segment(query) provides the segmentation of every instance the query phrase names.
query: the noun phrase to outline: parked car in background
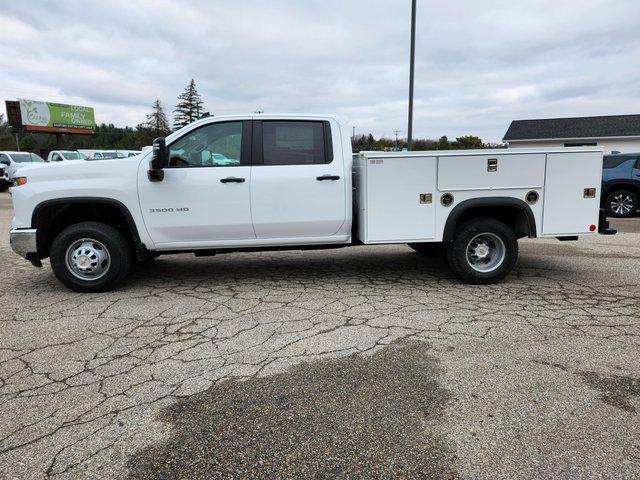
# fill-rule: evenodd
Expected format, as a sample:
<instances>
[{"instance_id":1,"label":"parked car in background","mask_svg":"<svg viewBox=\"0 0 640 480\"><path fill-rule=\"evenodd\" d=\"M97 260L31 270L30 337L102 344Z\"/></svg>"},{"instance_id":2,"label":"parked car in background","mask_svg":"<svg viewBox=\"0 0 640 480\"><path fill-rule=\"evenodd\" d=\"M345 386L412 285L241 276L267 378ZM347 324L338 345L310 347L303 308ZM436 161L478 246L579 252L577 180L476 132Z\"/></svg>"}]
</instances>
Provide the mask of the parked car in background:
<instances>
[{"instance_id":1,"label":"parked car in background","mask_svg":"<svg viewBox=\"0 0 640 480\"><path fill-rule=\"evenodd\" d=\"M81 153L77 151L72 151L56 150L50 152L47 160L50 162L70 161L77 160L86 160L86 156Z\"/></svg>"},{"instance_id":2,"label":"parked car in background","mask_svg":"<svg viewBox=\"0 0 640 480\"><path fill-rule=\"evenodd\" d=\"M26 165L45 162L45 160L36 154L28 152L1 151L0 154L0 192L5 191L10 187L12 183L11 179L17 170Z\"/></svg>"},{"instance_id":3,"label":"parked car in background","mask_svg":"<svg viewBox=\"0 0 640 480\"><path fill-rule=\"evenodd\" d=\"M131 150L94 150L82 149L77 151L82 153L90 160L112 159L117 158L123 158L132 157L141 153L143 151Z\"/></svg>"},{"instance_id":4,"label":"parked car in background","mask_svg":"<svg viewBox=\"0 0 640 480\"><path fill-rule=\"evenodd\" d=\"M95 155L99 154L100 153L101 155L102 150L92 149L78 149L77 151L83 154L87 159L91 159L95 157Z\"/></svg>"},{"instance_id":5,"label":"parked car in background","mask_svg":"<svg viewBox=\"0 0 640 480\"><path fill-rule=\"evenodd\" d=\"M125 157L132 157L140 154L143 152L140 150L118 150L118 152L123 153Z\"/></svg>"},{"instance_id":6,"label":"parked car in background","mask_svg":"<svg viewBox=\"0 0 640 480\"><path fill-rule=\"evenodd\" d=\"M122 158L126 158L126 154L116 151L103 151L98 153L92 158L95 159L111 159Z\"/></svg>"},{"instance_id":7,"label":"parked car in background","mask_svg":"<svg viewBox=\"0 0 640 480\"><path fill-rule=\"evenodd\" d=\"M603 162L602 193L601 198L603 202L603 207L606 208L609 215L618 218L625 218L633 216L639 208L640 190L640 153L626 153L622 154L605 155Z\"/></svg>"}]
</instances>

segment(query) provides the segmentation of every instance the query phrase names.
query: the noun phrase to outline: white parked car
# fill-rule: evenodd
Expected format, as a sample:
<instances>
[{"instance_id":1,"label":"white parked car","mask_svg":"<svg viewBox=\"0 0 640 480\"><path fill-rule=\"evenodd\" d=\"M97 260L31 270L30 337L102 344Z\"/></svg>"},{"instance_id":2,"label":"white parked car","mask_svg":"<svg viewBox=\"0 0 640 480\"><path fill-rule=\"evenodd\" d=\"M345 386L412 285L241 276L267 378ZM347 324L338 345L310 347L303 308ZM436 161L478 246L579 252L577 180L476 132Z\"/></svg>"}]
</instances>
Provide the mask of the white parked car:
<instances>
[{"instance_id":1,"label":"white parked car","mask_svg":"<svg viewBox=\"0 0 640 480\"><path fill-rule=\"evenodd\" d=\"M90 160L99 160L106 159L125 158L132 157L141 153L143 151L129 150L99 150L79 149L78 151L82 153Z\"/></svg>"},{"instance_id":2,"label":"white parked car","mask_svg":"<svg viewBox=\"0 0 640 480\"><path fill-rule=\"evenodd\" d=\"M406 244L422 254L437 248L445 251L450 268L464 283L487 284L502 280L517 263L519 238L555 237L561 240L577 240L579 236L613 234L599 205L603 150L597 147L406 152L361 152L354 161L348 128L335 117L322 115L258 115L206 117L154 142L154 149L130 161L116 160L108 162L64 162L44 168L30 167L12 193L15 214L9 240L14 251L38 266L48 256L54 273L63 284L76 291L89 292L110 290L128 275L133 262L173 253L193 252L198 256L258 249L326 249L371 244Z\"/></svg>"},{"instance_id":3,"label":"white parked car","mask_svg":"<svg viewBox=\"0 0 640 480\"><path fill-rule=\"evenodd\" d=\"M6 191L12 184L11 179L20 168L24 166L42 163L46 161L36 154L28 152L0 151L0 192Z\"/></svg>"},{"instance_id":4,"label":"white parked car","mask_svg":"<svg viewBox=\"0 0 640 480\"><path fill-rule=\"evenodd\" d=\"M82 160L86 160L86 156L81 153L77 151L72 151L56 150L49 153L47 161L50 162L58 162L67 161Z\"/></svg>"},{"instance_id":5,"label":"white parked car","mask_svg":"<svg viewBox=\"0 0 640 480\"><path fill-rule=\"evenodd\" d=\"M115 151L108 151L104 150L106 151L95 152L97 153L91 158L92 160L111 159L122 158L126 158L126 155L123 153Z\"/></svg>"},{"instance_id":6,"label":"white parked car","mask_svg":"<svg viewBox=\"0 0 640 480\"><path fill-rule=\"evenodd\" d=\"M132 157L138 155L142 153L142 151L138 150L117 150L118 153L122 153L125 157Z\"/></svg>"}]
</instances>

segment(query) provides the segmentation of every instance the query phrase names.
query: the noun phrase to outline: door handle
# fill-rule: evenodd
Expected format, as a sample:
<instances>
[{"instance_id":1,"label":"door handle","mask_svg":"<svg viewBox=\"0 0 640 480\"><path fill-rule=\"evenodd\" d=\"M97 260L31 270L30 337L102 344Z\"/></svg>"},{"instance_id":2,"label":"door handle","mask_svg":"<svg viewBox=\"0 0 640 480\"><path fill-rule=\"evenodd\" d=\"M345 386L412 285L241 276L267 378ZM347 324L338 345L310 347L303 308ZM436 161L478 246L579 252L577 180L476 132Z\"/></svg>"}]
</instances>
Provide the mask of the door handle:
<instances>
[{"instance_id":1,"label":"door handle","mask_svg":"<svg viewBox=\"0 0 640 480\"><path fill-rule=\"evenodd\" d=\"M244 178L232 177L228 177L226 178L220 179L220 182L223 183L241 183L245 182L245 179Z\"/></svg>"},{"instance_id":2,"label":"door handle","mask_svg":"<svg viewBox=\"0 0 640 480\"><path fill-rule=\"evenodd\" d=\"M319 181L330 180L334 181L340 179L340 176L332 175L322 175L315 178Z\"/></svg>"}]
</instances>

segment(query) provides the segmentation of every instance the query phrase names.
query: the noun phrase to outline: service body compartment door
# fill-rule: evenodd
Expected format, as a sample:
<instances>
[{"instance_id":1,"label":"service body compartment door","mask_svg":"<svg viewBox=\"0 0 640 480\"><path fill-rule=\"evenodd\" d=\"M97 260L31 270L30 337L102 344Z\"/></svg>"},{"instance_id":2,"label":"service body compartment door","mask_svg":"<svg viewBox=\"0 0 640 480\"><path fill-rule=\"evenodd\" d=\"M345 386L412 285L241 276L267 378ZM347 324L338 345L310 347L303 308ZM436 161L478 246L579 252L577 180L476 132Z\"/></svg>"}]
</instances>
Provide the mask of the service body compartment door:
<instances>
[{"instance_id":1,"label":"service body compartment door","mask_svg":"<svg viewBox=\"0 0 640 480\"><path fill-rule=\"evenodd\" d=\"M437 167L437 157L394 157L392 158L368 158L366 180L367 184L365 213L367 220L366 243L417 242L435 238L435 204L438 200L436 187Z\"/></svg>"},{"instance_id":2,"label":"service body compartment door","mask_svg":"<svg viewBox=\"0 0 640 480\"><path fill-rule=\"evenodd\" d=\"M544 194L544 205L542 234L551 236L596 233L589 230L591 225L598 226L599 210L599 205L602 171L602 152L587 151L583 152L551 153L547 154L547 161ZM595 188L595 197L585 197L585 189Z\"/></svg>"},{"instance_id":3,"label":"service body compartment door","mask_svg":"<svg viewBox=\"0 0 640 480\"><path fill-rule=\"evenodd\" d=\"M504 154L490 154L444 155L439 158L439 173L438 186L441 191L514 189L521 188L541 188L544 180L545 158L545 153L512 153L507 150Z\"/></svg>"}]
</instances>

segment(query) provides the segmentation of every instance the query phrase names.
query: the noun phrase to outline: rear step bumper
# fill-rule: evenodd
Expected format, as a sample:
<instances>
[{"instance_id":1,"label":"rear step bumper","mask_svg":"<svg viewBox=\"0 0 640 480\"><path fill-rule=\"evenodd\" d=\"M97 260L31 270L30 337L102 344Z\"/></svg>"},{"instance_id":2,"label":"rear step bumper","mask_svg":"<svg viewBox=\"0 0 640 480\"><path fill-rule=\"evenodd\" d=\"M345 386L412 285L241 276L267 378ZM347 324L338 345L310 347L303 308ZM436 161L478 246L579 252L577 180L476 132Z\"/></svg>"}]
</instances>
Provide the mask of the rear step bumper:
<instances>
[{"instance_id":1,"label":"rear step bumper","mask_svg":"<svg viewBox=\"0 0 640 480\"><path fill-rule=\"evenodd\" d=\"M609 227L609 222L607 219L606 213L606 209L601 208L599 215L599 222L598 233L605 235L615 235L617 232L617 230Z\"/></svg>"}]
</instances>

